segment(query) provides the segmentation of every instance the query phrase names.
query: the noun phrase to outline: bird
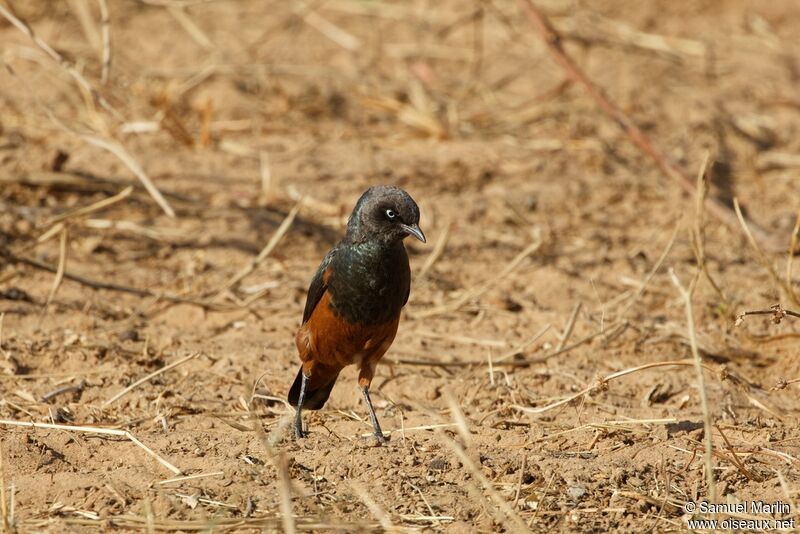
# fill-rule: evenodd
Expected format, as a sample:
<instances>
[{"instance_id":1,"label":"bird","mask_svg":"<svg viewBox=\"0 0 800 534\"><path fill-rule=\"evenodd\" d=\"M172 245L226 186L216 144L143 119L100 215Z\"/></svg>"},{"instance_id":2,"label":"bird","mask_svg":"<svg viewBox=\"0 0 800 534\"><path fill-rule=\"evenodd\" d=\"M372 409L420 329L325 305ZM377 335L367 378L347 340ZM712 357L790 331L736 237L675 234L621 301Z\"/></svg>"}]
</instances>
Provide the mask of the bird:
<instances>
[{"instance_id":1,"label":"bird","mask_svg":"<svg viewBox=\"0 0 800 534\"><path fill-rule=\"evenodd\" d=\"M407 192L397 186L373 186L365 191L358 200L348 220L345 235L324 257L309 286L301 325L296 333L295 340L301 364L288 395L288 402L295 407L294 434L297 439L304 437L302 418L302 409L319 410L324 406L342 369L351 364L359 366L358 383L378 442L386 443L368 392L378 363L393 342L398 328L401 312L409 297L411 277L409 261L403 240L410 235L425 244L426 238L419 225L420 211L416 203Z\"/></svg>"}]
</instances>

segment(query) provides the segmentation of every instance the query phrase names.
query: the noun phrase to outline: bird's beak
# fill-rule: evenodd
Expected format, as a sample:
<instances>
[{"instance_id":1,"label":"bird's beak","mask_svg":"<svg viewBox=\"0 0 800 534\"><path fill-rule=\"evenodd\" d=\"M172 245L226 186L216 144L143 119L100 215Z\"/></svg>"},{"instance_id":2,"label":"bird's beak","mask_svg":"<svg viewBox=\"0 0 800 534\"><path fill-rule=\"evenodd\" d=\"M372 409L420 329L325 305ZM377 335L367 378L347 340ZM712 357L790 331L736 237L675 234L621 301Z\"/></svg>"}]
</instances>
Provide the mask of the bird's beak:
<instances>
[{"instance_id":1,"label":"bird's beak","mask_svg":"<svg viewBox=\"0 0 800 534\"><path fill-rule=\"evenodd\" d=\"M424 234L417 224L408 225L403 223L401 226L408 234L413 236L422 242L426 244L426 239Z\"/></svg>"}]
</instances>

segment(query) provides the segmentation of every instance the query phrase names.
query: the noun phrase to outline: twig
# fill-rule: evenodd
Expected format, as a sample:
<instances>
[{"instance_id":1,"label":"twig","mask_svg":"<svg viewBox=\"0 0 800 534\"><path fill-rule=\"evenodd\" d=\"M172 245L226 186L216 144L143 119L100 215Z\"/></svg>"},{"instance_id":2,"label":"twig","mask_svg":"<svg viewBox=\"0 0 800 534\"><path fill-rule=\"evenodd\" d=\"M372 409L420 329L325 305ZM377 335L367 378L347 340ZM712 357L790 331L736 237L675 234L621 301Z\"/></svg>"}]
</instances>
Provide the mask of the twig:
<instances>
[{"instance_id":1,"label":"twig","mask_svg":"<svg viewBox=\"0 0 800 534\"><path fill-rule=\"evenodd\" d=\"M705 385L705 378L703 372L703 363L698 348L692 301L693 286L686 290L674 272L671 268L670 275L684 302L685 306L688 335L690 341L697 378L698 391L701 401L701 406L703 414L704 430L706 479L709 499L712 503L716 501L716 487L713 468L713 455L712 418Z\"/></svg>"},{"instance_id":2,"label":"twig","mask_svg":"<svg viewBox=\"0 0 800 534\"><path fill-rule=\"evenodd\" d=\"M292 209L279 226L269 241L254 259L226 282L222 287L207 294L217 296L237 285L243 279L255 270L256 267L268 257L289 229L294 221L302 203L301 199Z\"/></svg>"},{"instance_id":3,"label":"twig","mask_svg":"<svg viewBox=\"0 0 800 534\"><path fill-rule=\"evenodd\" d=\"M463 292L462 295L456 298L452 301L417 313L415 317L424 318L444 313L456 311L467 302L471 300L479 297L491 289L517 268L527 257L531 255L539 249L542 243L541 237L537 231L534 241L525 248L506 265L497 275L486 281Z\"/></svg>"},{"instance_id":4,"label":"twig","mask_svg":"<svg viewBox=\"0 0 800 534\"><path fill-rule=\"evenodd\" d=\"M118 436L127 438L166 468L176 475L181 475L182 471L147 447L128 431L115 429L84 426L63 425L59 424L39 423L10 420L0 420L0 425L25 427L37 429L50 429L76 432Z\"/></svg>"},{"instance_id":5,"label":"twig","mask_svg":"<svg viewBox=\"0 0 800 534\"><path fill-rule=\"evenodd\" d=\"M765 310L761 310L743 311L738 314L735 322L735 326L740 326L744 320L745 317L751 315L772 315L772 322L779 325L785 316L792 316L800 319L800 313L791 310L785 309L778 303Z\"/></svg>"},{"instance_id":6,"label":"twig","mask_svg":"<svg viewBox=\"0 0 800 534\"><path fill-rule=\"evenodd\" d=\"M86 142L92 145L105 150L117 157L136 177L155 201L169 217L174 218L175 214L174 210L139 164L127 151L122 145L115 141L107 139L94 135L77 131L69 127L48 111L51 120L65 131L82 139Z\"/></svg>"},{"instance_id":7,"label":"twig","mask_svg":"<svg viewBox=\"0 0 800 534\"><path fill-rule=\"evenodd\" d=\"M545 16L530 0L517 0L518 4L545 42L557 62L565 71L569 78L584 86L588 93L603 110L608 115L620 126L635 145L652 159L666 176L677 183L682 189L692 195L696 194L693 181L685 171L668 160L666 155L652 143L648 137L617 105L610 101L601 89L588 78L567 53L561 43L561 38ZM718 199L710 197L706 199L708 211L729 227L734 230L738 224L735 216L728 207ZM767 232L760 228L755 228L759 240L771 249L783 250L783 246L778 244Z\"/></svg>"},{"instance_id":8,"label":"twig","mask_svg":"<svg viewBox=\"0 0 800 534\"><path fill-rule=\"evenodd\" d=\"M792 384L800 383L800 378L796 378L794 379L788 380L781 378L776 385L769 389L773 391L785 389L787 387Z\"/></svg>"},{"instance_id":9,"label":"twig","mask_svg":"<svg viewBox=\"0 0 800 534\"><path fill-rule=\"evenodd\" d=\"M163 373L172 369L198 356L199 353L193 353L189 355L163 367L153 372L138 380L112 397L105 401L102 406L105 408L140 385Z\"/></svg>"}]
</instances>

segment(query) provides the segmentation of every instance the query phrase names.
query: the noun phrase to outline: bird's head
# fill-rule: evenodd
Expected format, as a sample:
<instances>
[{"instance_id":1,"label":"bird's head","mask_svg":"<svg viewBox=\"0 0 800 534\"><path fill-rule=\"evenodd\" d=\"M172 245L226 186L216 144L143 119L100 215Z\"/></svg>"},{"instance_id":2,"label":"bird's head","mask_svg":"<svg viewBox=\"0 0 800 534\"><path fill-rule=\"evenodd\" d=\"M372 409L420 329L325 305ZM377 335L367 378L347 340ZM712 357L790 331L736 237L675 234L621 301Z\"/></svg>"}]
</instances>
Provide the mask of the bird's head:
<instances>
[{"instance_id":1,"label":"bird's head","mask_svg":"<svg viewBox=\"0 0 800 534\"><path fill-rule=\"evenodd\" d=\"M364 192L358 201L349 219L347 229L347 237L354 242L373 241L392 242L401 240L410 235L425 243L426 239L419 225L420 212L416 203L409 194L399 187L391 186L375 186Z\"/></svg>"}]
</instances>

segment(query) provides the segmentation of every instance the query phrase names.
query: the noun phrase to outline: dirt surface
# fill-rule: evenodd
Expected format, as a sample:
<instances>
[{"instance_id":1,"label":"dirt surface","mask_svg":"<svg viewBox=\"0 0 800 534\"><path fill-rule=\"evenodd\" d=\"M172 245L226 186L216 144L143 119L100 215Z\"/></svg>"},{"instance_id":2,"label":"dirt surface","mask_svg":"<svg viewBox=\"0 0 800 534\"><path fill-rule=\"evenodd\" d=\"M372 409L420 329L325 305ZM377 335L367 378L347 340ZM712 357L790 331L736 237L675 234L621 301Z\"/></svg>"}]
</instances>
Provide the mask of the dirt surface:
<instances>
[{"instance_id":1,"label":"dirt surface","mask_svg":"<svg viewBox=\"0 0 800 534\"><path fill-rule=\"evenodd\" d=\"M108 102L105 107L16 27L0 22L0 251L0 435L5 529L18 532L99 531L113 527L165 531L223 530L412 530L456 532L581 531L684 531L688 526L684 503L710 499L702 407L684 303L669 270L687 287L695 280L692 305L711 419L713 477L718 502L783 501L791 508L776 514L723 514L719 517L794 519L800 484L799 383L800 374L800 319L754 316L734 328L736 313L780 303L796 310L787 290L800 291L797 274L786 283L786 252L767 255L773 278L739 229L723 225L661 172L563 71L514 2L160 2L110 1L111 60L107 84L101 82L103 42L98 2L14 2L16 13ZM577 63L669 156L694 176L708 153L713 161L710 195L728 203L737 196L750 219L788 249L800 203L800 96L798 92L800 9L794 0L637 3L604 1L541 3ZM407 242L413 273L412 292L399 332L373 384L373 399L390 443L376 447L352 367L343 372L324 411L305 414L311 435L296 443L285 430L291 410L283 401L298 367L293 338L301 318L307 284L324 254L343 233L347 215L363 189L382 182L404 186L419 203L428 244ZM97 139L116 142L141 166L175 212L173 219L153 200L120 157L98 145ZM299 214L269 255L238 283L227 282L250 265L296 204ZM133 184L131 195L88 215L73 212L119 193ZM86 426L89 430L19 427L10 421ZM676 362L611 377L612 373L660 362ZM53 274L59 264L84 282ZM160 463L128 437L133 436L167 463ZM701 256L691 236L705 239Z\"/></svg>"}]
</instances>

